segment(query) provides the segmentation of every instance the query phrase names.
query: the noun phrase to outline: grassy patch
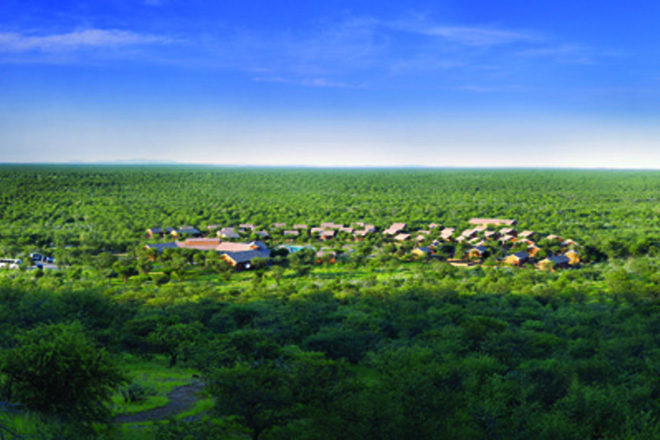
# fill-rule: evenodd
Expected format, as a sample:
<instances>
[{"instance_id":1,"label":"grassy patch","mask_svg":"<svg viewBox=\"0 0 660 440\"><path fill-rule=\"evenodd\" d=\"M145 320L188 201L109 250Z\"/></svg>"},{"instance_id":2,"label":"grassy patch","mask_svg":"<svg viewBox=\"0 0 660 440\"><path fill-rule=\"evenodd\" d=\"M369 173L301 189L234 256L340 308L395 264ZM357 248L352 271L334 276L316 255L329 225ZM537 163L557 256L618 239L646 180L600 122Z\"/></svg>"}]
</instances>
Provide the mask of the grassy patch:
<instances>
[{"instance_id":1,"label":"grassy patch","mask_svg":"<svg viewBox=\"0 0 660 440\"><path fill-rule=\"evenodd\" d=\"M195 416L199 414L210 410L213 406L213 401L209 396L196 402L194 407L187 411L181 413L176 416L175 419L180 420L189 417Z\"/></svg>"},{"instance_id":2,"label":"grassy patch","mask_svg":"<svg viewBox=\"0 0 660 440\"><path fill-rule=\"evenodd\" d=\"M147 396L145 400L138 402L125 402L122 395L119 391L112 397L113 409L116 414L129 414L136 413L167 405L170 401L167 396L174 388L192 383L193 375L199 372L191 368L181 367L168 368L168 360L163 356L157 356L148 361L130 355L126 355L123 360L123 364L129 372L131 378L147 387L154 389L157 393L152 396Z\"/></svg>"},{"instance_id":3,"label":"grassy patch","mask_svg":"<svg viewBox=\"0 0 660 440\"><path fill-rule=\"evenodd\" d=\"M148 421L146 422L135 422L123 424L119 428L122 440L142 440L151 438L156 421ZM210 410L213 406L213 402L210 397L197 401L194 407L187 411L179 414L174 417L175 420L180 420L200 414Z\"/></svg>"}]
</instances>

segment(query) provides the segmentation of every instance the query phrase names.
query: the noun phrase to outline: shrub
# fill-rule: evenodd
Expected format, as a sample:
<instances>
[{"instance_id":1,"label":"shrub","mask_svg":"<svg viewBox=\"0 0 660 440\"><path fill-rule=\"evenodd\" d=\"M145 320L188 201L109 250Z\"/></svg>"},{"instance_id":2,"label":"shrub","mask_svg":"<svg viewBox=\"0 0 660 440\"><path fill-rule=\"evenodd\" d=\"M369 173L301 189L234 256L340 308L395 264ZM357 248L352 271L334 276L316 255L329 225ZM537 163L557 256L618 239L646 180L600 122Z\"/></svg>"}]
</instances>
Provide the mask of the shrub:
<instances>
[{"instance_id":1,"label":"shrub","mask_svg":"<svg viewBox=\"0 0 660 440\"><path fill-rule=\"evenodd\" d=\"M133 381L129 384L121 388L120 391L126 403L130 403L141 402L145 400L149 397L157 394L156 390L148 385L140 382Z\"/></svg>"}]
</instances>

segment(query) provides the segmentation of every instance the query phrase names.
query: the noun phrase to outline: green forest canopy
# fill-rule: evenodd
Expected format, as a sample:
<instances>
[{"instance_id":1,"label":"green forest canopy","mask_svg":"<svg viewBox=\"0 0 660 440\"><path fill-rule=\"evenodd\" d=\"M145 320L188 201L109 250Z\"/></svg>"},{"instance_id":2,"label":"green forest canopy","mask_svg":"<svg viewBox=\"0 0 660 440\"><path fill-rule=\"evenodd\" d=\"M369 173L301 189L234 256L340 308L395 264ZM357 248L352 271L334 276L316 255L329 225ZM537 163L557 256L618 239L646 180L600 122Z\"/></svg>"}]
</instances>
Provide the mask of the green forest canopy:
<instances>
[{"instance_id":1,"label":"green forest canopy","mask_svg":"<svg viewBox=\"0 0 660 440\"><path fill-rule=\"evenodd\" d=\"M466 226L470 217L516 218L521 228L540 232L564 234L583 244L592 243L614 255L624 256L636 247L649 248L660 236L659 174L651 171L497 170L366 169L362 170L192 167L16 166L3 165L0 169L0 244L5 255L31 248L74 247L96 252L122 252L141 243L146 229L155 226L195 225L199 228L212 224L231 226L247 222L263 227L276 222L316 224L326 221L348 224L357 221L373 223L382 230L395 221L407 222L412 228L423 229L433 222L455 227Z\"/></svg>"},{"instance_id":2,"label":"green forest canopy","mask_svg":"<svg viewBox=\"0 0 660 440\"><path fill-rule=\"evenodd\" d=\"M84 360L94 345L113 369L112 382L99 377L97 402L107 401L106 388L121 381L110 358L167 356L167 365L185 364L199 371L215 404L206 419L162 425L143 438L182 438L195 432L199 437L345 439L383 438L548 439L646 439L660 436L660 327L660 260L658 256L660 173L637 171L479 170L384 170L248 169L189 167L7 166L0 167L0 245L5 256L38 251L79 252L76 264L59 271L0 270L0 402L16 405L31 403L20 381L31 381L7 358L13 353L42 353L34 337L73 328ZM374 223L382 229L399 220L421 229L433 222L462 228L470 217L517 218L520 228L565 235L604 252L610 259L572 270L553 272L498 267L454 268L440 261L412 262L393 256L320 265L291 255L252 272L229 274L216 259L165 254L152 264L141 263L123 279L112 272L135 259L134 249L143 247L147 227L164 226L254 223L265 227L274 222L317 224L324 221ZM0 427L15 433L16 425L0 411ZM43 411L50 418L58 411Z\"/></svg>"}]
</instances>

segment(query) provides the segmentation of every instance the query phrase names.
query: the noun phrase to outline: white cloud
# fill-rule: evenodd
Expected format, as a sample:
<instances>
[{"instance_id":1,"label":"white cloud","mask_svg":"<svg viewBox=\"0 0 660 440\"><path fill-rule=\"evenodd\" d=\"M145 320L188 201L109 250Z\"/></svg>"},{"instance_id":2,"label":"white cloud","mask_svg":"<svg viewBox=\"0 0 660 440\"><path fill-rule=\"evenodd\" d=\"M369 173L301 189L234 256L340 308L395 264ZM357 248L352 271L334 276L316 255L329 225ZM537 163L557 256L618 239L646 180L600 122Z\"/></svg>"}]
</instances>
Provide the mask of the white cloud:
<instances>
[{"instance_id":1,"label":"white cloud","mask_svg":"<svg viewBox=\"0 0 660 440\"><path fill-rule=\"evenodd\" d=\"M518 56L528 57L532 58L537 57L541 58L543 57L552 58L562 63L579 64L586 64L584 65L594 64L593 56L588 49L579 46L571 45L561 45L563 46L531 48L517 52Z\"/></svg>"},{"instance_id":2,"label":"white cloud","mask_svg":"<svg viewBox=\"0 0 660 440\"><path fill-rule=\"evenodd\" d=\"M267 34L245 29L223 35L212 35L207 40L207 47L214 58L224 66L259 73L262 77L257 80L264 81L268 78L284 77L289 82L304 85L317 85L312 82L305 84L300 81L291 81L287 78L316 77L325 77L379 72L401 74L419 71L446 71L465 69L490 63L490 55L482 52L483 47L528 44L532 44L541 38L527 31L482 26L448 26L439 22L417 17L411 19L385 20L364 16L352 17L336 22L323 22L307 28L303 27ZM328 86L319 81L317 86Z\"/></svg>"},{"instance_id":3,"label":"white cloud","mask_svg":"<svg viewBox=\"0 0 660 440\"><path fill-rule=\"evenodd\" d=\"M484 71L483 65L499 64L498 59L502 54L513 53L522 48L536 46L545 39L532 31L492 26L455 26L419 16L388 20L362 16L352 17L336 22L324 22L310 28L303 28L265 35L245 29L240 34L224 36L222 44L213 44L215 56L229 66L252 72L259 72L258 81L283 82L280 77L292 84L323 87L346 87L350 84L326 84L322 81L310 81L292 80L288 78L337 78L348 75L408 74L418 72L446 72L449 76L460 70ZM502 49L485 52L484 48ZM221 41L218 35L212 40Z\"/></svg>"},{"instance_id":4,"label":"white cloud","mask_svg":"<svg viewBox=\"0 0 660 440\"><path fill-rule=\"evenodd\" d=\"M345 83L331 80L324 78L309 78L301 80L301 84L306 86L328 88L326 87L335 88L353 88L355 87Z\"/></svg>"},{"instance_id":5,"label":"white cloud","mask_svg":"<svg viewBox=\"0 0 660 440\"><path fill-rule=\"evenodd\" d=\"M491 93L508 92L521 91L522 87L518 85L504 85L492 86L470 85L466 85L464 86L456 87L456 90L469 92L476 93Z\"/></svg>"},{"instance_id":6,"label":"white cloud","mask_svg":"<svg viewBox=\"0 0 660 440\"><path fill-rule=\"evenodd\" d=\"M84 48L96 48L130 46L150 44L167 44L174 40L165 37L147 34L141 34L129 31L117 30L87 29L68 33L47 35L43 36L30 36L13 33L0 33L0 52L12 52L16 53L33 51L50 52L74 51Z\"/></svg>"},{"instance_id":7,"label":"white cloud","mask_svg":"<svg viewBox=\"0 0 660 440\"><path fill-rule=\"evenodd\" d=\"M273 77L256 77L252 79L256 82L265 82L286 84L299 85L308 87L329 88L362 88L363 86L359 85L355 85L343 82L336 81L325 78L308 78L298 79L286 78L279 76Z\"/></svg>"},{"instance_id":8,"label":"white cloud","mask_svg":"<svg viewBox=\"0 0 660 440\"><path fill-rule=\"evenodd\" d=\"M391 29L429 37L436 37L450 42L468 46L491 46L515 43L539 41L540 37L534 33L523 30L506 29L489 26L456 26L431 22L424 17L416 16L411 19L389 22L382 22L383 26Z\"/></svg>"},{"instance_id":9,"label":"white cloud","mask_svg":"<svg viewBox=\"0 0 660 440\"><path fill-rule=\"evenodd\" d=\"M435 26L420 31L420 33L431 36L438 36L459 43L472 46L488 46L506 44L517 42L532 41L538 38L533 35L525 32L494 29L479 27L440 26L439 26Z\"/></svg>"}]
</instances>

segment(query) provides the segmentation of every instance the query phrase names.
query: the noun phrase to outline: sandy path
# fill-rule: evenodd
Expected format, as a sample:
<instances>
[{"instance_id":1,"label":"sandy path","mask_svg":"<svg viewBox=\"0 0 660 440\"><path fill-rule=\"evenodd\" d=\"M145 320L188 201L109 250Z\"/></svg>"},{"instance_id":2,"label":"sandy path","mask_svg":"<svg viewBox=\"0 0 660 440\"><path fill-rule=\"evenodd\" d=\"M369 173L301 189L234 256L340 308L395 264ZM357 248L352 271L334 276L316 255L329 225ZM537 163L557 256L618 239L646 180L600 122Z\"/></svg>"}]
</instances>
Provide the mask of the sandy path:
<instances>
[{"instance_id":1,"label":"sandy path","mask_svg":"<svg viewBox=\"0 0 660 440\"><path fill-rule=\"evenodd\" d=\"M175 388L168 396L171 401L165 406L137 413L120 415L114 420L118 423L135 423L159 420L164 420L191 409L200 398L198 394L203 390L205 385L200 382Z\"/></svg>"}]
</instances>

